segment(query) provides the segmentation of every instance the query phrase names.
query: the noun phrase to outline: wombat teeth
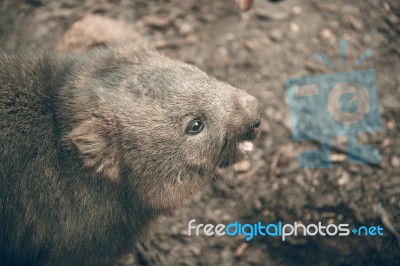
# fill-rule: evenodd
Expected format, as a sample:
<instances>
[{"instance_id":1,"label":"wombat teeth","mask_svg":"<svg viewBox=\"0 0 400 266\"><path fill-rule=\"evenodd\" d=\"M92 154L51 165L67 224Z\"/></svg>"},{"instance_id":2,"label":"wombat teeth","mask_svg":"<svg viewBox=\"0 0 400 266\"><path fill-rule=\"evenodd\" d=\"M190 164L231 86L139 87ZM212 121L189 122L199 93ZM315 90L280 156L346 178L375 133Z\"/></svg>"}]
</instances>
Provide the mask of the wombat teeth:
<instances>
[{"instance_id":1,"label":"wombat teeth","mask_svg":"<svg viewBox=\"0 0 400 266\"><path fill-rule=\"evenodd\" d=\"M239 150L244 153L248 153L252 151L254 146L252 142L248 141L243 141L238 144L239 146Z\"/></svg>"}]
</instances>

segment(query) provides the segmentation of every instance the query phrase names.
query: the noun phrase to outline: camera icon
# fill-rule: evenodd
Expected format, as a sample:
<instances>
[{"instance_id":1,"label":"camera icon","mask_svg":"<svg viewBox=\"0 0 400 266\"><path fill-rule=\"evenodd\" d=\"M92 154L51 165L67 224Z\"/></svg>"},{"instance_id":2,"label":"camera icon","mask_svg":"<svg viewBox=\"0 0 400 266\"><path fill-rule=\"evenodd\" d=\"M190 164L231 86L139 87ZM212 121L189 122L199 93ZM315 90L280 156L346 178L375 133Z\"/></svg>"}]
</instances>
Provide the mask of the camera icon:
<instances>
[{"instance_id":1,"label":"camera icon","mask_svg":"<svg viewBox=\"0 0 400 266\"><path fill-rule=\"evenodd\" d=\"M288 102L290 110L292 136L296 141L316 140L322 144L319 150L306 151L299 156L299 166L309 168L327 168L332 167L331 155L332 151L332 139L339 136L347 136L347 160L352 163L363 163L378 164L381 158L379 150L371 146L358 143L358 133L370 133L380 131L382 126L379 103L376 74L374 68L355 71L334 73L330 74L289 79L286 83Z\"/></svg>"}]
</instances>

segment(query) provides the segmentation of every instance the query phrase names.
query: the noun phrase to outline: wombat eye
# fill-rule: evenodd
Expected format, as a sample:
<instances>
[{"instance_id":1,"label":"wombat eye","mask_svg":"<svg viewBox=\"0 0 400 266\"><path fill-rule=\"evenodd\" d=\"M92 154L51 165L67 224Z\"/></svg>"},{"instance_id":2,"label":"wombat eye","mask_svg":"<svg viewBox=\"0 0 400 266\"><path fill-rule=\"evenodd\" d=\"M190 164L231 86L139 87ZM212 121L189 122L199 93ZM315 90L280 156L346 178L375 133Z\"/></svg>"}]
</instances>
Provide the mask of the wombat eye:
<instances>
[{"instance_id":1,"label":"wombat eye","mask_svg":"<svg viewBox=\"0 0 400 266\"><path fill-rule=\"evenodd\" d=\"M198 120L192 120L188 125L186 131L187 134L197 134L201 132L204 127L202 121Z\"/></svg>"}]
</instances>

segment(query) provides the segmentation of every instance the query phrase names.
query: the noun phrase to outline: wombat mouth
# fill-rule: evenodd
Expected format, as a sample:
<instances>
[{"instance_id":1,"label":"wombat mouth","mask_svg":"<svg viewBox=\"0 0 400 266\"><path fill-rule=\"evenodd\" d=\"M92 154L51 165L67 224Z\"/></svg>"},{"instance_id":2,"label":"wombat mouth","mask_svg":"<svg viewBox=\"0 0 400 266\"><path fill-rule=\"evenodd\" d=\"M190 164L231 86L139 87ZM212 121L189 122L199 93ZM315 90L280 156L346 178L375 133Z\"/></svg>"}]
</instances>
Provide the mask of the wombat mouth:
<instances>
[{"instance_id":1,"label":"wombat mouth","mask_svg":"<svg viewBox=\"0 0 400 266\"><path fill-rule=\"evenodd\" d=\"M253 151L254 145L252 141L255 140L259 133L259 127L260 123L256 123L258 124L251 125L244 134L240 135L240 137L232 140L226 139L223 148L221 152L220 161L218 165L219 168L225 168L230 166L238 162Z\"/></svg>"},{"instance_id":2,"label":"wombat mouth","mask_svg":"<svg viewBox=\"0 0 400 266\"><path fill-rule=\"evenodd\" d=\"M242 160L244 157L252 152L254 146L252 142L250 141L240 141L242 142L238 142L236 145L232 145L235 147L226 147L221 154L222 154L220 163L218 165L219 168L226 168Z\"/></svg>"}]
</instances>

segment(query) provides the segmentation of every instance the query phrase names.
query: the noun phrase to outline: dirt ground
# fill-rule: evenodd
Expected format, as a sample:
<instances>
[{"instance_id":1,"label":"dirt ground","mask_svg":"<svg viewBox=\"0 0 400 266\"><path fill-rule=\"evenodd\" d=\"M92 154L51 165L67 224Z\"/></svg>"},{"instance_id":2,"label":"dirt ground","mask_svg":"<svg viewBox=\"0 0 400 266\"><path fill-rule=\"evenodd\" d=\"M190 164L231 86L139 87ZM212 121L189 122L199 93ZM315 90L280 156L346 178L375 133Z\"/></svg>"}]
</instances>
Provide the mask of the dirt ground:
<instances>
[{"instance_id":1,"label":"dirt ground","mask_svg":"<svg viewBox=\"0 0 400 266\"><path fill-rule=\"evenodd\" d=\"M7 50L40 48L76 52L128 39L144 43L171 57L196 65L211 75L248 91L259 98L265 108L260 137L250 160L251 167L237 172L225 172L184 207L172 215L161 217L150 234L137 244L137 249L122 259L117 265L345 265L400 265L400 136L400 2L396 0L389 1L299 0L272 1L256 0L251 12L241 13L232 1L194 0L177 1L93 0L32 0L20 1L2 0L0 4L0 49ZM336 64L340 59L338 38L344 38L349 42L348 57L352 63L368 48L374 51L373 57L360 65L357 69L373 68L377 71L381 114L383 125L381 132L359 136L361 141L379 148L382 155L381 165L349 164L343 155L344 139L335 140L334 165L331 169L316 169L300 168L297 159L301 151L319 146L314 142L297 142L292 140L285 84L286 79L334 72L315 59L315 52L322 51ZM242 237L225 237L187 236L187 225L192 218L199 223L255 223L259 221L271 223L300 221L304 223L347 223L353 226L381 225L384 229L384 236L349 237L290 237L285 242L273 237L257 237L248 242Z\"/></svg>"}]
</instances>

